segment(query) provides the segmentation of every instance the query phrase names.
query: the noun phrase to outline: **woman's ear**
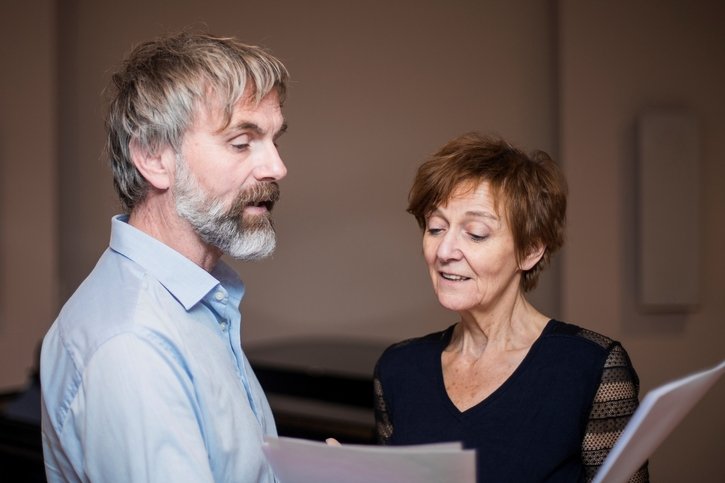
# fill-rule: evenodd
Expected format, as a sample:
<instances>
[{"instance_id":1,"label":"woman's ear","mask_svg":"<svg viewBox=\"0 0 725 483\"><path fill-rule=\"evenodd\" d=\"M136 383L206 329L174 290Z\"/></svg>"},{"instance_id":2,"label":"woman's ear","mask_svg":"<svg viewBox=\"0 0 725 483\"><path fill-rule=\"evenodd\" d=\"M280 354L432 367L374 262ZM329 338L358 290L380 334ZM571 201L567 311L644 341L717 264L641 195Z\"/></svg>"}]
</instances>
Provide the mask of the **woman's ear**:
<instances>
[{"instance_id":1,"label":"woman's ear","mask_svg":"<svg viewBox=\"0 0 725 483\"><path fill-rule=\"evenodd\" d=\"M168 146L157 149L154 153L148 148L141 145L135 137L129 144L131 159L135 166L147 182L155 188L159 190L165 190L170 187L173 179L173 166L175 166L175 151Z\"/></svg>"},{"instance_id":2,"label":"woman's ear","mask_svg":"<svg viewBox=\"0 0 725 483\"><path fill-rule=\"evenodd\" d=\"M532 249L530 253L521 261L520 266L521 271L527 271L533 268L541 259L546 251L546 247L543 245L538 245Z\"/></svg>"}]
</instances>

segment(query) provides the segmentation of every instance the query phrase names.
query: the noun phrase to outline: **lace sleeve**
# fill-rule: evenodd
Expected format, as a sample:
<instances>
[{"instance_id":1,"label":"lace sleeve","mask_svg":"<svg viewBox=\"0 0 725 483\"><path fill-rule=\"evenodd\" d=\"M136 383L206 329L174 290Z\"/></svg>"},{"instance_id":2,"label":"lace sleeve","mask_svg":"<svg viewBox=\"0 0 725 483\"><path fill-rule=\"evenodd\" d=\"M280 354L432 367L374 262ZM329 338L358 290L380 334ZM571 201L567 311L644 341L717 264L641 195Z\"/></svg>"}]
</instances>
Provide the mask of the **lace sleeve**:
<instances>
[{"instance_id":1,"label":"lace sleeve","mask_svg":"<svg viewBox=\"0 0 725 483\"><path fill-rule=\"evenodd\" d=\"M585 469L586 481L591 481L628 422L638 405L639 382L626 352L620 345L616 343L611 350L605 363L600 384L594 399L582 445L582 457ZM645 483L649 481L647 462L629 479L629 483Z\"/></svg>"},{"instance_id":2,"label":"lace sleeve","mask_svg":"<svg viewBox=\"0 0 725 483\"><path fill-rule=\"evenodd\" d=\"M379 444L386 445L388 444L393 432L393 427L389 415L383 392L383 388L379 378L378 367L376 367L373 381L374 385L374 404L377 440Z\"/></svg>"}]
</instances>

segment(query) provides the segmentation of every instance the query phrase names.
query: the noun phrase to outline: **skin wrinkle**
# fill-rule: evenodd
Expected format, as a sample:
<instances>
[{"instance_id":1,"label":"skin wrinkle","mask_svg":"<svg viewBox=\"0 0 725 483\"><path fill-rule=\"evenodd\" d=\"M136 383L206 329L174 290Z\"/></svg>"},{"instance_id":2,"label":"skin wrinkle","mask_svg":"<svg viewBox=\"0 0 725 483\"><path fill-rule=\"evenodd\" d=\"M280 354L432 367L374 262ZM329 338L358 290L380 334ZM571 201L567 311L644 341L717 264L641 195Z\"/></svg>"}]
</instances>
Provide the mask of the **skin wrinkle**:
<instances>
[{"instance_id":1,"label":"skin wrinkle","mask_svg":"<svg viewBox=\"0 0 725 483\"><path fill-rule=\"evenodd\" d=\"M461 321L445 331L394 344L379 359L375 372L376 419L379 439L384 444L410 444L440 440L462 437L471 447L493 443L489 436L476 431L462 418L449 429L427 423L446 421L448 411L434 403L423 407L415 397L436 399L444 390L443 403L450 402L461 414L481 404L511 378L538 339L545 349L531 358L533 364L568 364L565 360L552 361L546 350L566 338L583 341L581 357L588 361L601 355L600 349L609 352L602 373L589 366L586 384L598 382L598 390L583 432L576 426L583 407L595 391L569 393L564 379L538 379L535 371L522 370L521 379L512 382L513 391L501 395L504 401L527 389L520 382L532 384L544 405L553 405L545 410L557 411L558 401L547 398L549 382L570 399L559 401L575 414L549 414L572 429L559 443L547 437L530 442L552 444L551 451L570 451L574 442L581 445L581 470L575 467L579 462L568 452L564 459L550 462L559 470L567 467L590 481L637 406L637 377L624 349L606 336L546 317L527 302L524 294L534 288L542 270L564 241L567 188L562 171L546 153L535 152L529 156L502 140L468 132L448 142L420 166L409 194L408 209L423 230L423 253L439 304L459 315ZM480 420L499 428L510 428L527 409L514 406L498 409L508 417L498 422L494 413L471 412L472 422ZM444 388L440 388L438 377L418 369L416 358L440 357ZM489 462L497 466L522 462L515 453L508 460ZM534 422L534 430L551 429L549 418ZM630 482L647 481L646 464ZM435 344L434 336L447 337L445 348ZM535 479L540 480L553 473L550 466ZM523 438L534 434L524 433L514 444L527 445ZM539 338L549 323L551 337ZM622 371L608 370L618 360ZM494 213L491 222L480 215ZM396 409L386 407L395 402Z\"/></svg>"},{"instance_id":2,"label":"skin wrinkle","mask_svg":"<svg viewBox=\"0 0 725 483\"><path fill-rule=\"evenodd\" d=\"M518 264L513 238L505 217L500 217L488 183L482 182L477 187L463 186L456 190L448 201L435 208L427 219L423 240L424 254L436 295L443 306L458 313L462 322L455 327L450 343L441 355L445 387L452 402L462 411L474 406L494 392L517 368L549 319L526 302L520 288L521 271L527 267ZM523 263L531 265L537 263L540 253L527 258ZM459 280L447 280L442 274L455 274L465 278Z\"/></svg>"}]
</instances>

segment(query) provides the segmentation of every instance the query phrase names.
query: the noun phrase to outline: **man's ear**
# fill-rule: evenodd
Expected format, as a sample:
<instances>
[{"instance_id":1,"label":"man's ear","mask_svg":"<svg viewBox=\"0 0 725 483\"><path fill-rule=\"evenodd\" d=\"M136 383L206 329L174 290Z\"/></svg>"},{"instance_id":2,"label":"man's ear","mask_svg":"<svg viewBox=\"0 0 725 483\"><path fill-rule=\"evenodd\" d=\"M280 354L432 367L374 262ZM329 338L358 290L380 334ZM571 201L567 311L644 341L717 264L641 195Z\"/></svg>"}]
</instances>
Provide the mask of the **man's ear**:
<instances>
[{"instance_id":1,"label":"man's ear","mask_svg":"<svg viewBox=\"0 0 725 483\"><path fill-rule=\"evenodd\" d=\"M532 249L530 253L521 261L520 266L521 271L527 271L531 269L540 261L544 254L546 249L545 245L538 245Z\"/></svg>"},{"instance_id":2,"label":"man's ear","mask_svg":"<svg viewBox=\"0 0 725 483\"><path fill-rule=\"evenodd\" d=\"M173 149L167 146L162 148L157 148L156 152L152 152L147 148L142 146L135 137L129 144L131 159L135 166L147 182L155 188L159 190L167 190L172 184L176 157Z\"/></svg>"}]
</instances>

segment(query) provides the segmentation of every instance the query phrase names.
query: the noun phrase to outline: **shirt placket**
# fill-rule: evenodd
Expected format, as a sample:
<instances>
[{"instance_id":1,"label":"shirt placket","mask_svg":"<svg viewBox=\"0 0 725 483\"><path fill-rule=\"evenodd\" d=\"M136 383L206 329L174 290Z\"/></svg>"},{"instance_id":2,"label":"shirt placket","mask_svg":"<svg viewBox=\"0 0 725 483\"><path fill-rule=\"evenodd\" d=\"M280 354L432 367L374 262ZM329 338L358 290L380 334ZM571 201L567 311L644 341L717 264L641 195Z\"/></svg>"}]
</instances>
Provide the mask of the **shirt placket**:
<instances>
[{"instance_id":1,"label":"shirt placket","mask_svg":"<svg viewBox=\"0 0 725 483\"><path fill-rule=\"evenodd\" d=\"M217 319L219 327L227 343L227 346L235 360L237 372L243 385L249 404L259 423L262 425L261 417L262 417L254 397L247 375L244 358L241 351L241 344L240 337L235 337L235 333L239 335L240 327L240 315L237 308L231 306L229 294L222 286L218 286L213 295L213 305L218 315Z\"/></svg>"}]
</instances>

